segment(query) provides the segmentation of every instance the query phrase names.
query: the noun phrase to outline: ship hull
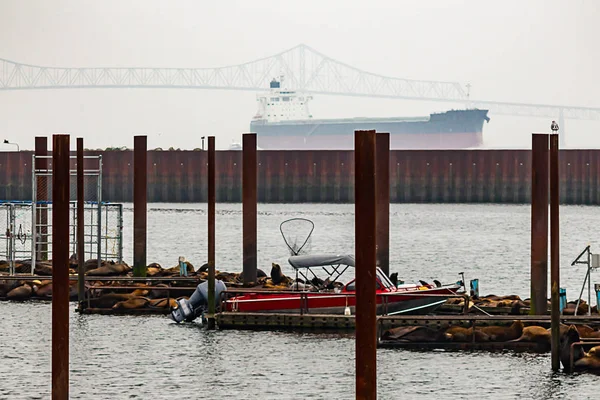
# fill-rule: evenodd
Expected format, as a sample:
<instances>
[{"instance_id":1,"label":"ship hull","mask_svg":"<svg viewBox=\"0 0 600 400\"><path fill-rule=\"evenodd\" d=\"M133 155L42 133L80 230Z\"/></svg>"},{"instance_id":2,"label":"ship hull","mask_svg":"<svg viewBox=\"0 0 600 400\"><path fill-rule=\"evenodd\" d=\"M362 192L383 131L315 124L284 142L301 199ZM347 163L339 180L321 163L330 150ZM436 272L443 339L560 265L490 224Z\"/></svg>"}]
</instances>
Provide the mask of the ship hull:
<instances>
[{"instance_id":1,"label":"ship hull","mask_svg":"<svg viewBox=\"0 0 600 400\"><path fill-rule=\"evenodd\" d=\"M424 118L347 119L270 122L260 120L251 122L250 130L257 134L257 145L261 148L267 150L313 150L326 149L349 150L354 148L354 130L373 130L390 133L390 149L455 149L478 148L483 142L483 123L490 120L487 116L487 110L454 110L443 113L433 114Z\"/></svg>"}]
</instances>

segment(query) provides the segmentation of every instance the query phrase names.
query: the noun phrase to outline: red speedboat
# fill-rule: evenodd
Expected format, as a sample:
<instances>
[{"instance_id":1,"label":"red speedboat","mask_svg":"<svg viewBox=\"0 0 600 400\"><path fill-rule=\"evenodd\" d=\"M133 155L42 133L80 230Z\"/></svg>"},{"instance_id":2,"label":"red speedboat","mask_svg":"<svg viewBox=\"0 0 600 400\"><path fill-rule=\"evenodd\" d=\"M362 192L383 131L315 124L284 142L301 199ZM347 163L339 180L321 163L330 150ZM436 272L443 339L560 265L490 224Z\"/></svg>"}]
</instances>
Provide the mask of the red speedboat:
<instances>
[{"instance_id":1,"label":"red speedboat","mask_svg":"<svg viewBox=\"0 0 600 400\"><path fill-rule=\"evenodd\" d=\"M221 310L233 312L309 313L318 314L353 314L356 303L355 278L344 285L337 281L347 269L356 266L353 255L297 255L289 257L288 262L295 270L297 280L300 275L306 283L295 283L289 291L270 292L265 290L246 292L240 295L240 291L228 293L235 296L225 299ZM377 267L376 283L377 309L378 315L387 315L406 314L410 315L425 314L433 311L440 306L451 296L455 295L463 285L456 283L448 285L422 283L396 285ZM320 280L314 272L321 269L329 275L325 281ZM310 273L314 278L308 278Z\"/></svg>"}]
</instances>

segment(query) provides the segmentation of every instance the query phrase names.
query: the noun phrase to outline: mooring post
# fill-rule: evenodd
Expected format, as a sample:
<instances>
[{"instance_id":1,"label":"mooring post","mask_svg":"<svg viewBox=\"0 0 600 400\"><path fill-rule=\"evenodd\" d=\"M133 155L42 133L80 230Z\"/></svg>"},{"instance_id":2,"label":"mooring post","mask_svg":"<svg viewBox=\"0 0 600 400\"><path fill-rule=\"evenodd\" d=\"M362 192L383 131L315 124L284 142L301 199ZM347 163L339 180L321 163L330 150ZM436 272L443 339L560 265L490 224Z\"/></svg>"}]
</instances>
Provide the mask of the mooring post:
<instances>
[{"instance_id":1,"label":"mooring post","mask_svg":"<svg viewBox=\"0 0 600 400\"><path fill-rule=\"evenodd\" d=\"M376 349L377 345L376 312L376 223L377 219L376 162L376 137L375 131L355 131L355 220L356 290L355 324L356 328L356 399L376 399Z\"/></svg>"},{"instance_id":2,"label":"mooring post","mask_svg":"<svg viewBox=\"0 0 600 400\"><path fill-rule=\"evenodd\" d=\"M33 206L37 208L36 217L36 224L38 228L35 233L37 237L36 260L48 260L48 209L46 204L38 204L37 202L46 202L48 199L48 181L50 177L45 175L37 176L36 183L36 202ZM35 156L36 156L34 169L44 170L48 170L48 161L47 157L48 153L47 137L35 137ZM32 274L36 265L32 265Z\"/></svg>"},{"instance_id":3,"label":"mooring post","mask_svg":"<svg viewBox=\"0 0 600 400\"><path fill-rule=\"evenodd\" d=\"M242 153L243 159L243 175L242 179L243 201L243 280L245 285L257 281L257 170L256 133L247 133L243 135Z\"/></svg>"},{"instance_id":4,"label":"mooring post","mask_svg":"<svg viewBox=\"0 0 600 400\"><path fill-rule=\"evenodd\" d=\"M215 294L215 211L216 196L215 183L215 136L209 136L208 139L208 268L209 266L208 275L208 329L215 329L215 318L216 303Z\"/></svg>"},{"instance_id":5,"label":"mooring post","mask_svg":"<svg viewBox=\"0 0 600 400\"><path fill-rule=\"evenodd\" d=\"M147 270L146 258L147 250L147 136L135 136L134 139L134 276L139 277L145 277Z\"/></svg>"},{"instance_id":6,"label":"mooring post","mask_svg":"<svg viewBox=\"0 0 600 400\"><path fill-rule=\"evenodd\" d=\"M376 135L376 157L377 217L376 225L377 233L376 241L377 251L377 264L386 275L389 276L389 220L390 198L390 174L389 170L390 158L390 140L389 133L378 132Z\"/></svg>"},{"instance_id":7,"label":"mooring post","mask_svg":"<svg viewBox=\"0 0 600 400\"><path fill-rule=\"evenodd\" d=\"M84 304L85 282L85 276L84 265L85 261L84 242L85 223L84 212L84 155L83 138L77 138L77 206L76 210L77 214L77 234L77 251L78 273L78 296L79 308L82 309Z\"/></svg>"},{"instance_id":8,"label":"mooring post","mask_svg":"<svg viewBox=\"0 0 600 400\"><path fill-rule=\"evenodd\" d=\"M549 183L548 168L549 134L532 134L532 165L531 184L532 188L531 205L531 284L530 315L547 315L547 300L548 290L547 286L548 276L548 197Z\"/></svg>"},{"instance_id":9,"label":"mooring post","mask_svg":"<svg viewBox=\"0 0 600 400\"><path fill-rule=\"evenodd\" d=\"M560 301L559 297L560 277L559 250L559 243L560 239L559 232L559 167L558 163L559 135L553 133L550 137L550 220L551 236L550 251L551 273L551 351L552 367L553 371L558 371L560 367L560 328Z\"/></svg>"},{"instance_id":10,"label":"mooring post","mask_svg":"<svg viewBox=\"0 0 600 400\"><path fill-rule=\"evenodd\" d=\"M65 134L53 135L52 195L52 280L53 284L52 303L52 399L67 399L69 391L69 220L70 180L70 136Z\"/></svg>"}]
</instances>

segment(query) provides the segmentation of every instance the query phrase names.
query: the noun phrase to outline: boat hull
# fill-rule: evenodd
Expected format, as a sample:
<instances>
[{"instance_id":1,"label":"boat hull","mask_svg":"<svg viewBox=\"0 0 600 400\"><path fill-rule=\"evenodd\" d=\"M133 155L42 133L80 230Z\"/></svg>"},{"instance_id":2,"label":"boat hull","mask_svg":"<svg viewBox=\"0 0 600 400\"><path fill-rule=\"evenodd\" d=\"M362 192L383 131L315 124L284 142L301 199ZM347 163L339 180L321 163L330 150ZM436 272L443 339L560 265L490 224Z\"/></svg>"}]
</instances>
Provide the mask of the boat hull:
<instances>
[{"instance_id":1,"label":"boat hull","mask_svg":"<svg viewBox=\"0 0 600 400\"><path fill-rule=\"evenodd\" d=\"M250 129L257 134L257 145L261 148L267 150L317 150L321 149L352 150L354 146L354 130L373 130L390 133L390 149L453 149L476 148L483 144L483 121L489 121L486 110L454 110L443 113L433 114L425 118L338 119L324 120L308 120L273 122L262 120L252 121Z\"/></svg>"},{"instance_id":2,"label":"boat hull","mask_svg":"<svg viewBox=\"0 0 600 400\"><path fill-rule=\"evenodd\" d=\"M228 300L225 304L225 311L259 313L277 313L298 314L302 313L315 314L344 314L346 307L350 308L351 314L355 313L355 294L350 292L346 294L342 293L337 294L329 293L306 293L274 294L254 293L241 296ZM407 293L393 293L377 294L377 315L420 315L430 313L442 305L450 295L454 295L456 291L445 288L438 290L418 291Z\"/></svg>"}]
</instances>

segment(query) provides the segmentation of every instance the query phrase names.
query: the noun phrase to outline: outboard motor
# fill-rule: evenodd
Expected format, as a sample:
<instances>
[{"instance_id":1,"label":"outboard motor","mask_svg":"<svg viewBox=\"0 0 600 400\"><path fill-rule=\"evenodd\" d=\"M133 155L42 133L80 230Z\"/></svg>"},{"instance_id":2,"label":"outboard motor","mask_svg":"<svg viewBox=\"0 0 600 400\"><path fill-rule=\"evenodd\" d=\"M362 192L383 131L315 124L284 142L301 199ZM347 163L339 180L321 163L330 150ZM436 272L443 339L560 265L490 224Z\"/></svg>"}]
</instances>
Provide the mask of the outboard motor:
<instances>
[{"instance_id":1,"label":"outboard motor","mask_svg":"<svg viewBox=\"0 0 600 400\"><path fill-rule=\"evenodd\" d=\"M189 299L190 300L182 299L176 301L177 306L171 309L171 317L175 322L179 323L183 321L191 322L206 311L208 304L208 281L205 281L197 286L197 288ZM225 283L219 280L215 280L215 300L218 300L221 293L227 289Z\"/></svg>"}]
</instances>

